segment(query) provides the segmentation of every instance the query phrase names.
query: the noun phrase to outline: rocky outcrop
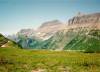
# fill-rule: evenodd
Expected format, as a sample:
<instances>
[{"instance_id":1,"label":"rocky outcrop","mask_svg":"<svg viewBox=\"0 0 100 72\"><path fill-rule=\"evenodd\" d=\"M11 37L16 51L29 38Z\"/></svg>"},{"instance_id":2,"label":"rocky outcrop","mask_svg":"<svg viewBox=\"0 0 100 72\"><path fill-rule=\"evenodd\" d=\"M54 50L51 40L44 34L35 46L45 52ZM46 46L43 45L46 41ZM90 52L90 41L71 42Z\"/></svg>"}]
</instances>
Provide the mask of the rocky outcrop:
<instances>
[{"instance_id":1,"label":"rocky outcrop","mask_svg":"<svg viewBox=\"0 0 100 72\"><path fill-rule=\"evenodd\" d=\"M16 34L19 35L23 35L27 37L30 37L35 35L35 30L33 29L22 29Z\"/></svg>"},{"instance_id":2,"label":"rocky outcrop","mask_svg":"<svg viewBox=\"0 0 100 72\"><path fill-rule=\"evenodd\" d=\"M92 27L92 26L94 27L95 26L96 28L100 28L100 13L88 14L87 15L85 14L85 15L78 15L72 18L72 19L69 19L68 24L70 26L71 25L75 27ZM74 25L75 25L75 26Z\"/></svg>"},{"instance_id":3,"label":"rocky outcrop","mask_svg":"<svg viewBox=\"0 0 100 72\"><path fill-rule=\"evenodd\" d=\"M68 23L69 25L74 24L78 24L91 23L96 23L100 22L100 13L96 13L94 14L90 14L81 16L79 15L74 17L68 21Z\"/></svg>"}]
</instances>

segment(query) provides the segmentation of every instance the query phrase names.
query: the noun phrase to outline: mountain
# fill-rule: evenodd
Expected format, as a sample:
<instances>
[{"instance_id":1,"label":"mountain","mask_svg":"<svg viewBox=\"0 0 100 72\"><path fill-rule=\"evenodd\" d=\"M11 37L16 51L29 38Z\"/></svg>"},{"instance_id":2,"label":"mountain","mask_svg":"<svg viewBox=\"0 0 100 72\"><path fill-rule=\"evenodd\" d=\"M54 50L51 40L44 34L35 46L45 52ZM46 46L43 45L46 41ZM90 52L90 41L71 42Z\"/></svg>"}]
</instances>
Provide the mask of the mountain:
<instances>
[{"instance_id":1,"label":"mountain","mask_svg":"<svg viewBox=\"0 0 100 72\"><path fill-rule=\"evenodd\" d=\"M59 21L58 20L50 21L44 23L35 31L29 29L25 30L21 30L17 35L18 35L17 41L19 42L16 42L24 48L40 49L57 50L76 50L91 51L91 52L94 51L100 51L100 13L95 13L93 14L77 14L79 15L72 17L74 18L69 19L66 25Z\"/></svg>"},{"instance_id":2,"label":"mountain","mask_svg":"<svg viewBox=\"0 0 100 72\"><path fill-rule=\"evenodd\" d=\"M5 47L10 48L8 47L17 48L21 48L21 46L15 42L11 40L10 40L2 35L1 33L0 36L0 47Z\"/></svg>"},{"instance_id":3,"label":"mountain","mask_svg":"<svg viewBox=\"0 0 100 72\"><path fill-rule=\"evenodd\" d=\"M93 13L95 14L90 14L78 15L70 19L69 19L68 23L69 27L67 28L73 28L86 27L91 28L95 29L93 28L100 29L100 13Z\"/></svg>"},{"instance_id":4,"label":"mountain","mask_svg":"<svg viewBox=\"0 0 100 72\"><path fill-rule=\"evenodd\" d=\"M67 44L66 45L64 48L64 50L83 50L92 52L96 51L94 52L100 52L100 30L97 29L97 30L92 29L87 32L87 30L85 29L78 31L77 35Z\"/></svg>"},{"instance_id":5,"label":"mountain","mask_svg":"<svg viewBox=\"0 0 100 72\"><path fill-rule=\"evenodd\" d=\"M44 41L42 49L43 48L48 49L59 50L63 50L66 44L70 42L76 35L77 34L70 30L69 31L67 30L62 30L58 32L50 38L48 40Z\"/></svg>"},{"instance_id":6,"label":"mountain","mask_svg":"<svg viewBox=\"0 0 100 72\"><path fill-rule=\"evenodd\" d=\"M100 19L99 21L100 17L100 13L95 13L97 14L93 14L78 16L76 18L76 16L71 19L68 21L68 25L66 29L64 30L62 30L58 32L49 39L45 41L45 42L42 48L48 49L61 50L79 50L88 51L88 50L92 52L93 51L100 51L100 26L99 28L100 24ZM92 22L89 21L92 19ZM86 20L88 21L85 21Z\"/></svg>"},{"instance_id":7,"label":"mountain","mask_svg":"<svg viewBox=\"0 0 100 72\"><path fill-rule=\"evenodd\" d=\"M69 30L64 30L57 33L49 39L45 41L43 47L42 48L46 49L61 50L81 50L86 51L87 50L96 51L100 51L100 30L96 29L98 30L92 30L92 29L88 31L85 29L80 29L76 31L71 29Z\"/></svg>"},{"instance_id":8,"label":"mountain","mask_svg":"<svg viewBox=\"0 0 100 72\"><path fill-rule=\"evenodd\" d=\"M54 35L54 34L60 30L62 30L66 28L66 25L61 22L58 20L52 20L54 21L49 21L42 24L37 30L29 29L23 29L19 31L16 35L8 36L9 39L11 39L22 46L24 48L34 48L35 47L37 49L41 49L41 47L43 43L43 41L47 40L48 39Z\"/></svg>"},{"instance_id":9,"label":"mountain","mask_svg":"<svg viewBox=\"0 0 100 72\"><path fill-rule=\"evenodd\" d=\"M66 29L66 25L61 22L58 20L52 20L54 21L49 21L42 24L37 30L31 29L22 29L17 33L18 37L19 35L23 36L21 35L28 37L34 37L32 38L36 37L44 40L50 38L52 35L53 37L53 33L54 34L60 30L64 29L65 27Z\"/></svg>"},{"instance_id":10,"label":"mountain","mask_svg":"<svg viewBox=\"0 0 100 72\"><path fill-rule=\"evenodd\" d=\"M58 20L52 20L54 21L49 21L42 24L37 30L37 37L38 37L44 40L48 39L52 36L57 32L60 30L65 29L63 28L67 28L65 27L67 26Z\"/></svg>"},{"instance_id":11,"label":"mountain","mask_svg":"<svg viewBox=\"0 0 100 72\"><path fill-rule=\"evenodd\" d=\"M34 29L22 29L16 34L18 35L22 35L28 37L34 36L35 34L36 33Z\"/></svg>"},{"instance_id":12,"label":"mountain","mask_svg":"<svg viewBox=\"0 0 100 72\"><path fill-rule=\"evenodd\" d=\"M21 36L22 35L18 36L18 40L20 41L16 42L24 48L29 49L40 49L41 48L41 44L42 40L38 38L34 37L31 37Z\"/></svg>"}]
</instances>

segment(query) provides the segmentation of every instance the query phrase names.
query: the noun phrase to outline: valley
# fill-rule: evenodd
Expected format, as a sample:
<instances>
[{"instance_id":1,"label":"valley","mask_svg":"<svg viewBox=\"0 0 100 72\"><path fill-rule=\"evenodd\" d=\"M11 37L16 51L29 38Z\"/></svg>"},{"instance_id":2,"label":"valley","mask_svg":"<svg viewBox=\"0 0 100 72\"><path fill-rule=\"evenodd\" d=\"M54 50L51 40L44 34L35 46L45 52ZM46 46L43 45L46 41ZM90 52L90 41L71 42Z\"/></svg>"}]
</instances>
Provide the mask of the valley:
<instances>
[{"instance_id":1,"label":"valley","mask_svg":"<svg viewBox=\"0 0 100 72\"><path fill-rule=\"evenodd\" d=\"M77 16L76 16L71 19L69 19L68 24L64 24L58 20L49 21L42 24L37 30L31 29L23 29L18 32L14 35L4 36L1 34L0 35L0 72L100 72L100 26L100 13L95 13L93 14Z\"/></svg>"},{"instance_id":2,"label":"valley","mask_svg":"<svg viewBox=\"0 0 100 72\"><path fill-rule=\"evenodd\" d=\"M100 72L100 0L0 0L0 72Z\"/></svg>"}]
</instances>

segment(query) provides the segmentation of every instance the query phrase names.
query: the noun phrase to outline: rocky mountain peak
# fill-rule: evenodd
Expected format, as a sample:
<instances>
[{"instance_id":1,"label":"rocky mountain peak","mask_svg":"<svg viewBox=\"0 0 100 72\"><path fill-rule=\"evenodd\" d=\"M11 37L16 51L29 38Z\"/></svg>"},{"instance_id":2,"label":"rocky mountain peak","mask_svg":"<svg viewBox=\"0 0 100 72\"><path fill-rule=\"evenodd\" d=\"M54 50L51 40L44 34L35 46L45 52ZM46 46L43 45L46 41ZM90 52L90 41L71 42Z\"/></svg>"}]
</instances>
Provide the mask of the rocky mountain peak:
<instances>
[{"instance_id":1,"label":"rocky mountain peak","mask_svg":"<svg viewBox=\"0 0 100 72\"><path fill-rule=\"evenodd\" d=\"M48 26L61 25L63 23L58 20L52 20L54 21L49 21L42 24L39 28L42 28Z\"/></svg>"},{"instance_id":2,"label":"rocky mountain peak","mask_svg":"<svg viewBox=\"0 0 100 72\"><path fill-rule=\"evenodd\" d=\"M33 35L35 32L35 30L33 29L22 29L16 34L20 35L29 36L33 36Z\"/></svg>"},{"instance_id":3,"label":"rocky mountain peak","mask_svg":"<svg viewBox=\"0 0 100 72\"><path fill-rule=\"evenodd\" d=\"M49 21L42 24L37 30L37 36L38 36L43 39L47 39L57 32L58 31L63 29L67 26L58 20L52 20L54 21Z\"/></svg>"},{"instance_id":4,"label":"rocky mountain peak","mask_svg":"<svg viewBox=\"0 0 100 72\"><path fill-rule=\"evenodd\" d=\"M95 23L100 22L100 13L88 14L81 15L79 12L79 15L76 16L71 19L69 19L68 23L69 25L74 24L80 24L91 23Z\"/></svg>"},{"instance_id":5,"label":"rocky mountain peak","mask_svg":"<svg viewBox=\"0 0 100 72\"><path fill-rule=\"evenodd\" d=\"M95 26L96 28L100 28L100 13L94 13L92 14L83 14L85 15L80 14L70 19L69 18L68 24L69 26L80 27L88 27L86 26L91 27Z\"/></svg>"}]
</instances>

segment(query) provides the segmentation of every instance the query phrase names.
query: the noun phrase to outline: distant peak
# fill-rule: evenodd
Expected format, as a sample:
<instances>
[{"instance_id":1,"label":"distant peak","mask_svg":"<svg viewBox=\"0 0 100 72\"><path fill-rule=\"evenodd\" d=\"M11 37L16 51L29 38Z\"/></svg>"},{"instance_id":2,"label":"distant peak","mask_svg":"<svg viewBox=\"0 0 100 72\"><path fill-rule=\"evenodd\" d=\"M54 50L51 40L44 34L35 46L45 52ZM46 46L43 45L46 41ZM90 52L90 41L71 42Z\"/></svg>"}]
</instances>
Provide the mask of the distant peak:
<instances>
[{"instance_id":1,"label":"distant peak","mask_svg":"<svg viewBox=\"0 0 100 72\"><path fill-rule=\"evenodd\" d=\"M59 20L51 20L53 21L48 21L44 23L39 27L41 28L47 26L57 25L62 24Z\"/></svg>"},{"instance_id":2,"label":"distant peak","mask_svg":"<svg viewBox=\"0 0 100 72\"><path fill-rule=\"evenodd\" d=\"M88 14L84 14L79 12L77 16L75 16L71 19L69 19L68 23L69 25L76 24L83 25L84 23L84 25L88 24L92 24L99 23L100 21L100 13L96 13Z\"/></svg>"}]
</instances>

